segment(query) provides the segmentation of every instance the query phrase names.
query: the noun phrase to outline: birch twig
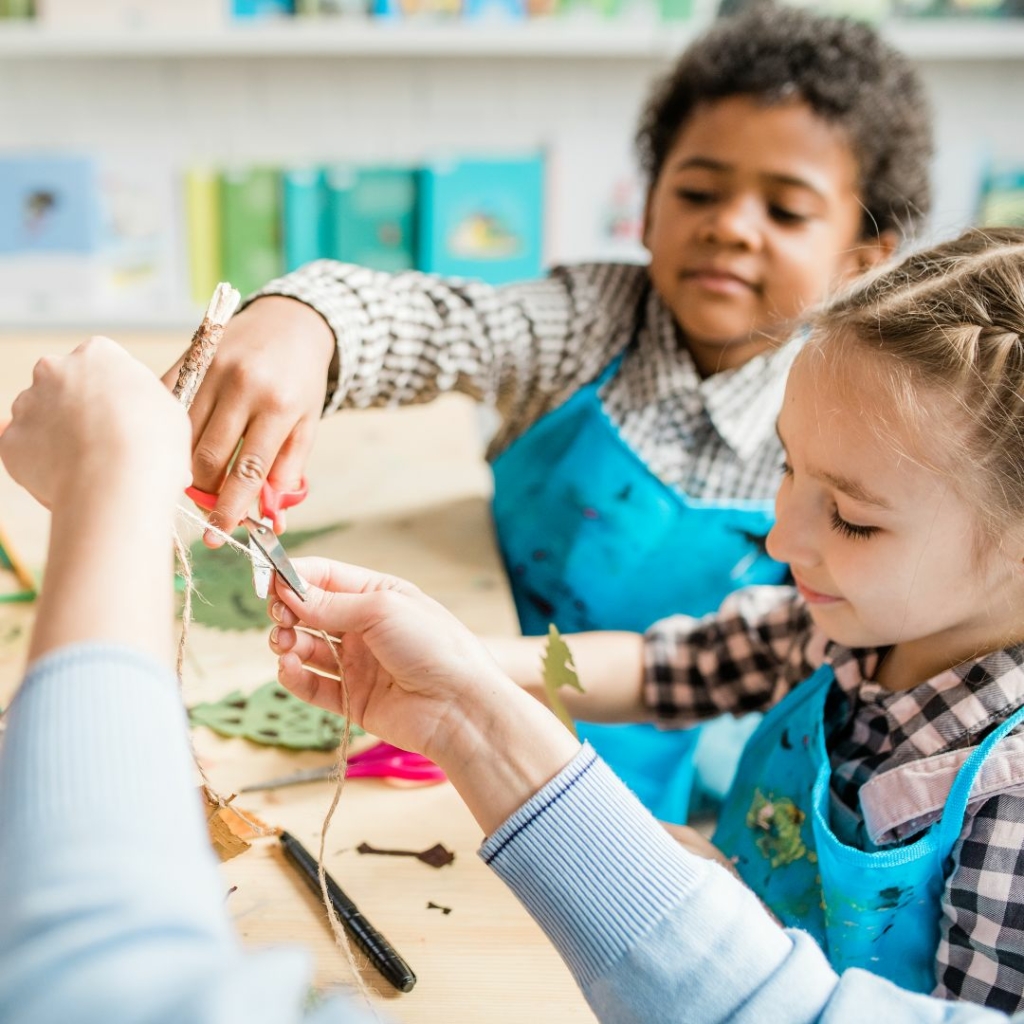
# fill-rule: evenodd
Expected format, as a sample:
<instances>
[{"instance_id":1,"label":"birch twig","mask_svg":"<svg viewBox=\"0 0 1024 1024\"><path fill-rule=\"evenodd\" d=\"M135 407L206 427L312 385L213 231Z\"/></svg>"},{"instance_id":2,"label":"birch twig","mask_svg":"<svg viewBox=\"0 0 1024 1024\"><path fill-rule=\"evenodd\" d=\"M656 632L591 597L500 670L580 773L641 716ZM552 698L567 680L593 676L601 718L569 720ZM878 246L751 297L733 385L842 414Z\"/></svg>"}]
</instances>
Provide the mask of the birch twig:
<instances>
[{"instance_id":1,"label":"birch twig","mask_svg":"<svg viewBox=\"0 0 1024 1024\"><path fill-rule=\"evenodd\" d=\"M191 405L213 358L227 323L240 302L240 293L228 283L220 283L216 287L203 319L193 337L189 350L181 367L173 393L187 410Z\"/></svg>"}]
</instances>

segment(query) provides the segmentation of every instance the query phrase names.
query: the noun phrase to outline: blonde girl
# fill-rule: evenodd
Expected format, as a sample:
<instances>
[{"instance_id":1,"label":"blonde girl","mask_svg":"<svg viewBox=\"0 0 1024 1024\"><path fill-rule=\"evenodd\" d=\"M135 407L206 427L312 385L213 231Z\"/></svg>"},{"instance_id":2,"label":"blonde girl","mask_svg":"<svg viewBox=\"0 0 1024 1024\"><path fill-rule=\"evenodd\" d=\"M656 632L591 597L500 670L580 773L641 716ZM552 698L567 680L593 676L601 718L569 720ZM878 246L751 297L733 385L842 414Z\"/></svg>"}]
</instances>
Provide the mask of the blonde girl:
<instances>
[{"instance_id":1,"label":"blonde girl","mask_svg":"<svg viewBox=\"0 0 1024 1024\"><path fill-rule=\"evenodd\" d=\"M681 727L725 713L769 712L747 747L717 827L714 844L783 923L810 930L838 969L859 965L908 987L1014 1011L1022 1006L1024 984L1024 541L1024 231L970 231L955 241L914 255L841 298L819 316L790 376L777 428L787 460L767 551L790 566L796 586L747 588L702 620L678 615L658 622L645 633L588 633L569 637L586 693L566 695L572 714L601 721L653 720ZM536 640L493 643L498 658L522 685L537 685Z\"/></svg>"}]
</instances>

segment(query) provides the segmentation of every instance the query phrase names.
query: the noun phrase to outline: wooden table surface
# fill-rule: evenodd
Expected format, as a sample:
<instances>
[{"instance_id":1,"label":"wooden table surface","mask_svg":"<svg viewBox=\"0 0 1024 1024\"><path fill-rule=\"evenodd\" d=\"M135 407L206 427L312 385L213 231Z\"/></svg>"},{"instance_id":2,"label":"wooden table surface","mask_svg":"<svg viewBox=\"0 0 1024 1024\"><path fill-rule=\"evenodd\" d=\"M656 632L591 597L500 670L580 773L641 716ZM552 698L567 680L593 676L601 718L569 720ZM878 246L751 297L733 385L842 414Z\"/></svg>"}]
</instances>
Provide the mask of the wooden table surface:
<instances>
[{"instance_id":1,"label":"wooden table surface","mask_svg":"<svg viewBox=\"0 0 1024 1024\"><path fill-rule=\"evenodd\" d=\"M419 978L415 991L401 996L368 967L363 974L383 1018L404 1022L455 1022L590 1021L594 1020L561 961L532 920L475 854L483 835L449 784L406 790L376 780L349 780L327 839L327 867L365 914L407 960ZM515 615L496 552L487 506L491 474L482 460L476 409L456 396L398 412L349 413L323 422L309 469L310 497L288 520L293 529L345 521L349 526L318 541L317 552L409 577L480 633L515 633ZM318 986L349 986L352 978L343 953L334 946L320 906L268 840L222 866L226 887L237 886L226 901L244 941L251 944L300 943L315 956ZM275 676L264 630L229 632L192 625L185 675L186 701L215 700L236 689L249 692ZM194 731L195 746L215 788L226 796L245 784L332 760L332 754L290 752L217 736L201 727ZM315 853L332 789L321 782L238 798L238 805L298 836ZM0 520L20 554L37 571L43 566L48 517L0 471ZM13 397L29 382L32 364L40 354L69 350L79 336L1 336L0 416L6 416ZM21 675L33 607L0 604L0 703L7 704ZM167 367L188 339L142 334L119 339L156 371ZM409 857L360 856L354 848L364 841L376 847L420 850L441 842L457 855L454 864L437 870ZM429 902L450 908L450 914L428 907Z\"/></svg>"}]
</instances>

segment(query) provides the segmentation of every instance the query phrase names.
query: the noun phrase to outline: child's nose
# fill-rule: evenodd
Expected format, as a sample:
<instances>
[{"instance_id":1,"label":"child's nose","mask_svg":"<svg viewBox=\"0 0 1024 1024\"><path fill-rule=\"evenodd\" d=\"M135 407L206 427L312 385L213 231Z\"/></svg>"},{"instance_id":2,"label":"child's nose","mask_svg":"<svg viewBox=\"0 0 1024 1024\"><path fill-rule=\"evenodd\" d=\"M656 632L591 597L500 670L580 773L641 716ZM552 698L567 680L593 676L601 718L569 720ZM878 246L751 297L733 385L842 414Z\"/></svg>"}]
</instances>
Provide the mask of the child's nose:
<instances>
[{"instance_id":1,"label":"child's nose","mask_svg":"<svg viewBox=\"0 0 1024 1024\"><path fill-rule=\"evenodd\" d=\"M762 217L759 203L751 196L737 194L724 199L708 212L708 217L705 227L705 240L726 245L742 245L753 249L759 246L761 238Z\"/></svg>"},{"instance_id":2,"label":"child's nose","mask_svg":"<svg viewBox=\"0 0 1024 1024\"><path fill-rule=\"evenodd\" d=\"M810 521L800 517L796 509L780 495L776 502L776 521L766 538L766 550L771 557L779 562L800 567L809 567L818 563L820 559L814 543L814 532Z\"/></svg>"}]
</instances>

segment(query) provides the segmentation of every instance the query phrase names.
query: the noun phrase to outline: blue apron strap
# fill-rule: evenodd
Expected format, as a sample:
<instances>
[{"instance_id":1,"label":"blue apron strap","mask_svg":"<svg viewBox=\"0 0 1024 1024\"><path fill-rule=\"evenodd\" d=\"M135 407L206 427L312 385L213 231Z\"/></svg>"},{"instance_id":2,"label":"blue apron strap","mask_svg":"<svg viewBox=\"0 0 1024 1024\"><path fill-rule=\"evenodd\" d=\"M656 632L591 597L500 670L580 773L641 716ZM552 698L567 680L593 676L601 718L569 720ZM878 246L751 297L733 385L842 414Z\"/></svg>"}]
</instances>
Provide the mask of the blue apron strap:
<instances>
[{"instance_id":1,"label":"blue apron strap","mask_svg":"<svg viewBox=\"0 0 1024 1024\"><path fill-rule=\"evenodd\" d=\"M948 856L961 832L973 785L991 751L1006 735L1024 720L1024 704L987 736L983 742L971 753L959 770L950 789L939 827L939 847L944 856Z\"/></svg>"},{"instance_id":2,"label":"blue apron strap","mask_svg":"<svg viewBox=\"0 0 1024 1024\"><path fill-rule=\"evenodd\" d=\"M595 388L600 388L616 375L621 365L625 352L624 348L615 357L602 371L595 384Z\"/></svg>"}]
</instances>

